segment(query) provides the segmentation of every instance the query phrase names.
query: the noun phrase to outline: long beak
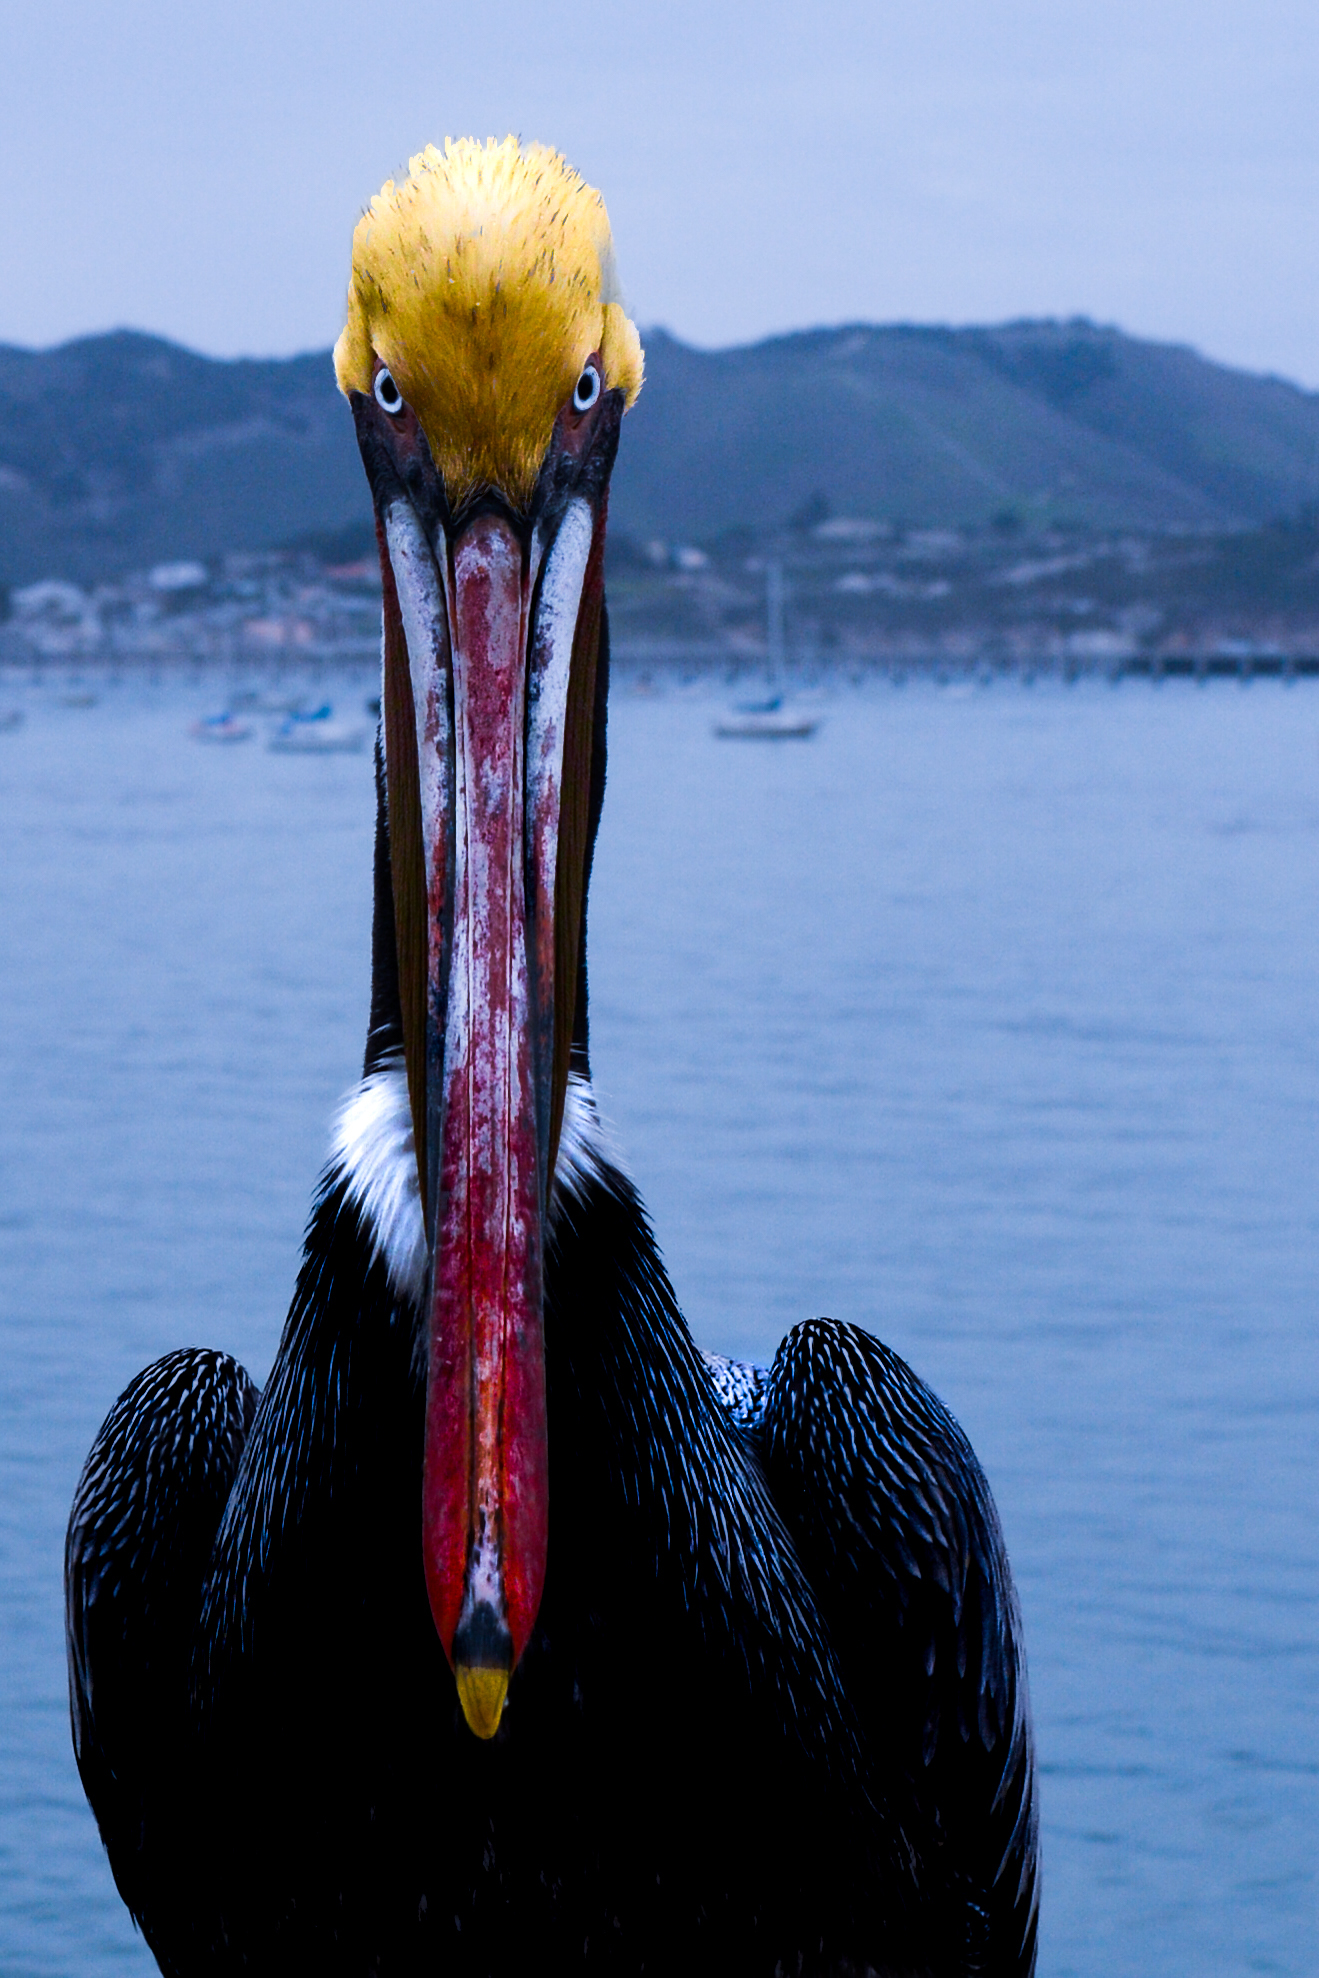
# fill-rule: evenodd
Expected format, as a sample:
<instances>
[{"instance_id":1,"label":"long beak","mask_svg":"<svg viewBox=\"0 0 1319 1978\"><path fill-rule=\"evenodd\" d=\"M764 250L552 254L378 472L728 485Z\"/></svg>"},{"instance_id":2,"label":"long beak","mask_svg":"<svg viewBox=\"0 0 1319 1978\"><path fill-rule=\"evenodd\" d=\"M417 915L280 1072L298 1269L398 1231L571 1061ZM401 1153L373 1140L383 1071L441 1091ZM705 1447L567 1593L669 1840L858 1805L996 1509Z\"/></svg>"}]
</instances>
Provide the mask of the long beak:
<instances>
[{"instance_id":1,"label":"long beak","mask_svg":"<svg viewBox=\"0 0 1319 1978\"><path fill-rule=\"evenodd\" d=\"M548 1465L542 1297L545 1212L567 1082L584 884L585 821L602 579L603 515L578 496L559 512L552 535L519 529L502 512L484 511L450 535L437 523L432 540L404 495L384 510L386 764L405 1051L433 1258L427 1313L428 1366L423 1486L423 1551L429 1601L469 1725L483 1738L497 1730L511 1674L533 1630L544 1586L548 1540Z\"/></svg>"}]
</instances>

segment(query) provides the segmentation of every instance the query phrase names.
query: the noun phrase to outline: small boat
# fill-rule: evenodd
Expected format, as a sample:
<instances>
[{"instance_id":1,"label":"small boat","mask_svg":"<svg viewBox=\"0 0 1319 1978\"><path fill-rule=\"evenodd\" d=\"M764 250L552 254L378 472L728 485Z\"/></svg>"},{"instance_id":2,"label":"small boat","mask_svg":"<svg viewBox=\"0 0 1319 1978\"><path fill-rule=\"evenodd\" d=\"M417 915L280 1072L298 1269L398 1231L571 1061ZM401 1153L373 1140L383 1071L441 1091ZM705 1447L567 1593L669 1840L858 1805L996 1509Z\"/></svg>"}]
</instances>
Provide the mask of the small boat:
<instances>
[{"instance_id":1,"label":"small boat","mask_svg":"<svg viewBox=\"0 0 1319 1978\"><path fill-rule=\"evenodd\" d=\"M760 701L742 703L715 723L715 736L724 739L806 739L812 736L819 725L818 718L796 712L785 706L782 694L774 690L776 678L781 675L786 657L785 620L785 584L782 564L773 560L766 565L767 676L768 696Z\"/></svg>"},{"instance_id":2,"label":"small boat","mask_svg":"<svg viewBox=\"0 0 1319 1978\"><path fill-rule=\"evenodd\" d=\"M317 754L361 751L369 739L369 731L360 723L334 717L331 706L327 704L309 713L290 712L278 725L271 736L268 746L273 752Z\"/></svg>"},{"instance_id":3,"label":"small boat","mask_svg":"<svg viewBox=\"0 0 1319 1978\"><path fill-rule=\"evenodd\" d=\"M781 696L775 695L762 702L743 704L716 722L714 731L717 737L727 739L805 739L811 737L819 726L818 718L795 711L785 705Z\"/></svg>"},{"instance_id":4,"label":"small boat","mask_svg":"<svg viewBox=\"0 0 1319 1978\"><path fill-rule=\"evenodd\" d=\"M201 717L192 723L189 731L195 739L206 742L225 743L239 742L250 738L253 731L251 723L240 719L230 712L226 711L214 715Z\"/></svg>"}]
</instances>

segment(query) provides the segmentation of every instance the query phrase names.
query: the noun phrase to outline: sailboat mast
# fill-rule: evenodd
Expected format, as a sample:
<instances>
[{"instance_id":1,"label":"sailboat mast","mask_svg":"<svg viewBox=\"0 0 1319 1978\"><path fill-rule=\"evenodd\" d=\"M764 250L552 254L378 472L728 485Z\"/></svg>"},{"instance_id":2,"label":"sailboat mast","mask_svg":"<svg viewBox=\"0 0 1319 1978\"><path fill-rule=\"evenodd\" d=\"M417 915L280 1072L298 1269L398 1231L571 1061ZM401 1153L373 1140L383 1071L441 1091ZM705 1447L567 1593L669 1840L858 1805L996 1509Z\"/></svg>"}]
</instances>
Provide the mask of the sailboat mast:
<instances>
[{"instance_id":1,"label":"sailboat mast","mask_svg":"<svg viewBox=\"0 0 1319 1978\"><path fill-rule=\"evenodd\" d=\"M767 661L767 680L770 691L777 690L786 661L785 640L785 589L783 565L778 559L769 559L766 568Z\"/></svg>"}]
</instances>

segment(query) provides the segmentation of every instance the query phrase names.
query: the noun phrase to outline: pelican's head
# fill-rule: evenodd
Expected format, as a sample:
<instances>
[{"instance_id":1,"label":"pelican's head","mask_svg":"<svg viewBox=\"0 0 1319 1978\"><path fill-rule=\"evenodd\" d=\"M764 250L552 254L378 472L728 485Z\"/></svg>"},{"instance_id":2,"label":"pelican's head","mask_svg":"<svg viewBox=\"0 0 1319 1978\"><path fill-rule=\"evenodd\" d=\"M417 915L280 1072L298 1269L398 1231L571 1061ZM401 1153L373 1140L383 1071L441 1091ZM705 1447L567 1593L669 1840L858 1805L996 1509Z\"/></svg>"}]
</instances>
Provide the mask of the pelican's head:
<instances>
[{"instance_id":1,"label":"pelican's head","mask_svg":"<svg viewBox=\"0 0 1319 1978\"><path fill-rule=\"evenodd\" d=\"M610 228L603 200L557 153L510 137L502 143L447 140L443 153L431 146L412 160L404 183L387 182L355 229L347 323L335 350L336 373L342 391L370 396L386 369L428 444L452 516L484 492L497 493L518 515L528 516L555 431L589 365L595 367L604 393L619 392L623 407L634 402L643 378L639 338L619 299ZM394 408L386 386L382 407Z\"/></svg>"},{"instance_id":2,"label":"pelican's head","mask_svg":"<svg viewBox=\"0 0 1319 1978\"><path fill-rule=\"evenodd\" d=\"M401 184L387 183L355 229L347 324L334 353L339 384L350 400L374 501L384 589L383 735L392 899L401 1021L431 1258L425 1317L428 1361L423 1496L423 1557L432 1612L473 1731L493 1735L510 1677L535 1623L544 1580L548 1526L542 1267L545 1219L578 1012L586 877L603 760L601 643L605 506L621 418L642 385L641 344L618 298L604 202L554 151L509 140L428 147Z\"/></svg>"}]
</instances>

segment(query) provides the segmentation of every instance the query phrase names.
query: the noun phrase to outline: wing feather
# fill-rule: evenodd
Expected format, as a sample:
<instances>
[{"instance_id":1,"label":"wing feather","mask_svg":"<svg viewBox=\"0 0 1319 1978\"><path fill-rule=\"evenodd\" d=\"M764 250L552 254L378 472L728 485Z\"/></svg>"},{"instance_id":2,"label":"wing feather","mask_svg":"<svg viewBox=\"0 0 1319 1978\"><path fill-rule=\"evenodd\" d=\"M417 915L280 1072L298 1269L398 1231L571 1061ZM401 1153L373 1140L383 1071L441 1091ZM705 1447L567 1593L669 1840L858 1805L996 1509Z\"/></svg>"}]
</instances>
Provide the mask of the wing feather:
<instances>
[{"instance_id":1,"label":"wing feather","mask_svg":"<svg viewBox=\"0 0 1319 1978\"><path fill-rule=\"evenodd\" d=\"M190 1349L172 1352L140 1373L116 1402L96 1438L77 1486L65 1545L65 1591L71 1715L76 1758L121 1894L151 1941L152 1887L167 1870L169 1767L184 1762L189 1670L207 1563L255 1408L258 1392L241 1366L222 1353Z\"/></svg>"},{"instance_id":2,"label":"wing feather","mask_svg":"<svg viewBox=\"0 0 1319 1978\"><path fill-rule=\"evenodd\" d=\"M760 1430L770 1491L795 1540L887 1780L903 1782L933 1928L948 1932L932 1968L969 1973L1030 1974L1035 1966L1038 1867L1033 1744L1020 1616L996 1509L986 1479L963 1432L946 1408L895 1353L857 1328L821 1319L794 1328L780 1347L766 1384Z\"/></svg>"}]
</instances>

